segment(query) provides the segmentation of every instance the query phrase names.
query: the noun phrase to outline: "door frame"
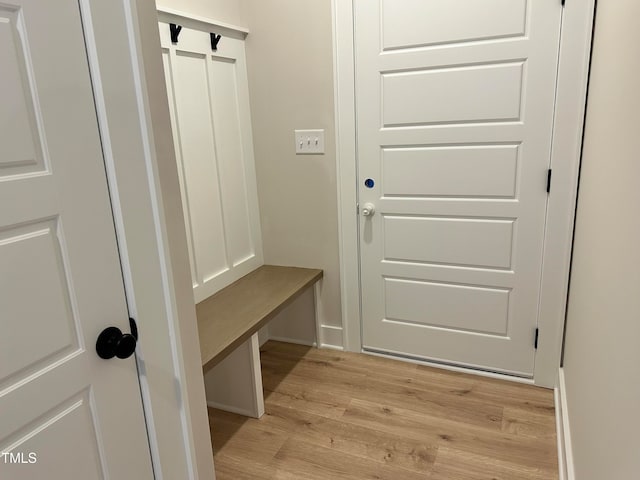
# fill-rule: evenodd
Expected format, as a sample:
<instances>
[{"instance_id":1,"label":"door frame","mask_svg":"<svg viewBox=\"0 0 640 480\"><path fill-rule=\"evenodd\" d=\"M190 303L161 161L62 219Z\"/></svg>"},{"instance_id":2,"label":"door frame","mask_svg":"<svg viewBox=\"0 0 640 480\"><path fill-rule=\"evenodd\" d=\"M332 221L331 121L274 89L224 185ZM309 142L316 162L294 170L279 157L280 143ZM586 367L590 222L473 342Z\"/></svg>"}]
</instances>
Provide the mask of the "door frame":
<instances>
[{"instance_id":1,"label":"door frame","mask_svg":"<svg viewBox=\"0 0 640 480\"><path fill-rule=\"evenodd\" d=\"M155 2L148 0L125 0L121 2L106 2L99 0L79 0L99 128L129 311L137 321L140 334L136 356L149 442L155 478L214 479L215 477L194 304L181 201L162 63Z\"/></svg>"},{"instance_id":2,"label":"door frame","mask_svg":"<svg viewBox=\"0 0 640 480\"><path fill-rule=\"evenodd\" d=\"M551 158L552 186L547 206L538 319L539 336L533 379L526 382L550 388L555 386L560 362L568 288L579 171L595 8L595 0L568 0L563 8ZM344 348L349 351L362 352L361 330L360 261L357 204L357 181L354 30L353 0L332 0L335 114L336 128L336 165L338 180L338 200L340 267ZM513 377L497 374L501 378L517 380Z\"/></svg>"}]
</instances>

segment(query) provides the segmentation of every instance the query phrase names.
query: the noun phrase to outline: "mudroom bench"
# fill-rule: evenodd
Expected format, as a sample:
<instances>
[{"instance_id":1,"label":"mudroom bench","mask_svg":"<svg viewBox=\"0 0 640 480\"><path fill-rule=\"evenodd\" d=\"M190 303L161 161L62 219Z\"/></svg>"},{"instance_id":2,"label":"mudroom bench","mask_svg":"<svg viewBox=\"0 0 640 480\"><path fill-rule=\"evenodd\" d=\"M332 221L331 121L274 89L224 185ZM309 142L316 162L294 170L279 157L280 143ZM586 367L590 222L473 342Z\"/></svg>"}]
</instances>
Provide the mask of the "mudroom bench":
<instances>
[{"instance_id":1,"label":"mudroom bench","mask_svg":"<svg viewBox=\"0 0 640 480\"><path fill-rule=\"evenodd\" d=\"M283 266L263 265L196 305L202 363L209 406L248 416L259 418L264 412L264 404L260 366L258 331L282 310L308 289L313 287L323 276L323 270Z\"/></svg>"}]
</instances>

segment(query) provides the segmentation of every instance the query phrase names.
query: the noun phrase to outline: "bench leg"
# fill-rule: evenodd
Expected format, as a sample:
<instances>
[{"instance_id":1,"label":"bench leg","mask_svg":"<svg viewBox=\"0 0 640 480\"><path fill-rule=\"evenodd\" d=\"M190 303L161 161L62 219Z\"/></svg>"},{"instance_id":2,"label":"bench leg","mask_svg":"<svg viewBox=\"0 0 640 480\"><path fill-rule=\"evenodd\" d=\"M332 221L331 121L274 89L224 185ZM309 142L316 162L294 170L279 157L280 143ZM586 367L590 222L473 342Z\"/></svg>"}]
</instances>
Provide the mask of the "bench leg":
<instances>
[{"instance_id":1,"label":"bench leg","mask_svg":"<svg viewBox=\"0 0 640 480\"><path fill-rule=\"evenodd\" d=\"M205 374L205 384L207 404L211 407L250 417L259 418L264 414L264 400L260 362L259 342L257 332L251 338L241 345L226 358L211 370Z\"/></svg>"}]
</instances>

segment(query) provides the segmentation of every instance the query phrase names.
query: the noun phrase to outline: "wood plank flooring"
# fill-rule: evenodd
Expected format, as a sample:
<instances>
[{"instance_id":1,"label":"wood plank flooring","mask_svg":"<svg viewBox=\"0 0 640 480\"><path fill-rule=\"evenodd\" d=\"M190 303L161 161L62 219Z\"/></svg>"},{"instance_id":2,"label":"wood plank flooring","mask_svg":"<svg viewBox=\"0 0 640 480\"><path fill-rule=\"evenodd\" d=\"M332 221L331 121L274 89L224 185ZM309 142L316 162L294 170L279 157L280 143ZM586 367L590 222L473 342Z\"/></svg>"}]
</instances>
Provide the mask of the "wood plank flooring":
<instances>
[{"instance_id":1,"label":"wood plank flooring","mask_svg":"<svg viewBox=\"0 0 640 480\"><path fill-rule=\"evenodd\" d=\"M210 408L209 415L212 434L217 480L273 479L282 480L354 480L359 479L394 480L550 480L558 477L553 391L530 386L453 372L361 354L339 352L270 341L262 349L261 355L266 413L260 421Z\"/></svg>"}]
</instances>

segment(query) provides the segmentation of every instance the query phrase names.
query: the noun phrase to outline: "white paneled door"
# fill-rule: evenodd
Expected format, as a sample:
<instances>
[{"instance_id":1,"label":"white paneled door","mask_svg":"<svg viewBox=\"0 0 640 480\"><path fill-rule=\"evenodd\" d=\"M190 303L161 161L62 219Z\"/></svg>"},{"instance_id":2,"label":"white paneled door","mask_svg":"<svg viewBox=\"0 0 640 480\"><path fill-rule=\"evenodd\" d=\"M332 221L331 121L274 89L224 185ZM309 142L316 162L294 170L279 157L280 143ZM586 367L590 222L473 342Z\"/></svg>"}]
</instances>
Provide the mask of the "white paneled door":
<instances>
[{"instance_id":1,"label":"white paneled door","mask_svg":"<svg viewBox=\"0 0 640 480\"><path fill-rule=\"evenodd\" d=\"M96 340L101 330L113 325L128 333L130 328L102 154L78 1L3 0L0 7L0 336L0 478L10 480L63 479L149 479L153 477L136 367L134 358L103 360L96 353Z\"/></svg>"},{"instance_id":2,"label":"white paneled door","mask_svg":"<svg viewBox=\"0 0 640 480\"><path fill-rule=\"evenodd\" d=\"M356 79L363 334L363 348L528 377L533 374L546 207L561 14L561 0L355 0Z\"/></svg>"}]
</instances>

